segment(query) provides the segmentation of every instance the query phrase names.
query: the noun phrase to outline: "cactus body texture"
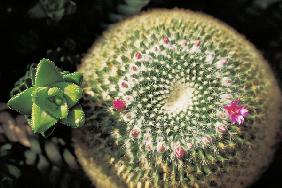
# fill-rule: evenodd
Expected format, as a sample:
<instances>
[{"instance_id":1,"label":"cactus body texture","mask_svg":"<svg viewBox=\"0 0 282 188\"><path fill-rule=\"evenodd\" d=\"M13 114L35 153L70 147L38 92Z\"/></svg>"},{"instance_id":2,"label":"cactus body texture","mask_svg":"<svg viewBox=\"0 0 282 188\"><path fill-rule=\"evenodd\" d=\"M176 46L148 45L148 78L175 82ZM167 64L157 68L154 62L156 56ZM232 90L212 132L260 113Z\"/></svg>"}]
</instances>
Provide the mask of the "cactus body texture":
<instances>
[{"instance_id":1,"label":"cactus body texture","mask_svg":"<svg viewBox=\"0 0 282 188\"><path fill-rule=\"evenodd\" d=\"M80 162L97 187L244 187L252 183L263 171L271 159L276 141L275 136L279 128L278 118L280 98L280 91L268 65L258 52L246 39L224 24L208 16L184 10L153 10L126 20L112 27L97 41L84 59L79 70L84 76L85 101L84 105L87 112L87 126L74 131L75 149Z\"/></svg>"}]
</instances>

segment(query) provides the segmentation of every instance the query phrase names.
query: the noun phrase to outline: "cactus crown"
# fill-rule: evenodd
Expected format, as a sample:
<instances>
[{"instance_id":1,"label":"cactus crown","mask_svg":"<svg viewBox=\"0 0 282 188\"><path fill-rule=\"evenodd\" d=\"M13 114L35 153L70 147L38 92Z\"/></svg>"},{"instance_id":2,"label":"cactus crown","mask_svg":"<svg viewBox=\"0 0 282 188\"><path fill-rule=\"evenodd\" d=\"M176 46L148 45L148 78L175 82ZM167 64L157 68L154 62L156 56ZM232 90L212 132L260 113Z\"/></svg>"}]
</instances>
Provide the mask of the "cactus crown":
<instances>
[{"instance_id":1,"label":"cactus crown","mask_svg":"<svg viewBox=\"0 0 282 188\"><path fill-rule=\"evenodd\" d=\"M269 100L270 90L274 91L272 96L278 101L278 90L267 66L250 44L232 30L208 17L184 11L154 11L124 22L113 28L97 43L84 60L80 70L84 74L86 91L86 103L89 107L87 124L91 126L84 129L79 134L77 143L87 146L92 151L86 151L77 146L78 155L90 174L106 174L115 181L107 182L119 186L119 184L168 187L175 186L216 186L248 184L253 177L247 180L243 176L244 172L255 173L249 169L251 164L260 167L262 162L253 161L252 157L256 159L255 152L267 151L265 143L266 136L264 132L266 127L273 133L276 128L276 123L266 126L270 120L266 113L271 109L277 110ZM100 163L109 165L111 170L106 168L98 172L88 166L90 162L83 158L94 158L94 164L100 167Z\"/></svg>"}]
</instances>

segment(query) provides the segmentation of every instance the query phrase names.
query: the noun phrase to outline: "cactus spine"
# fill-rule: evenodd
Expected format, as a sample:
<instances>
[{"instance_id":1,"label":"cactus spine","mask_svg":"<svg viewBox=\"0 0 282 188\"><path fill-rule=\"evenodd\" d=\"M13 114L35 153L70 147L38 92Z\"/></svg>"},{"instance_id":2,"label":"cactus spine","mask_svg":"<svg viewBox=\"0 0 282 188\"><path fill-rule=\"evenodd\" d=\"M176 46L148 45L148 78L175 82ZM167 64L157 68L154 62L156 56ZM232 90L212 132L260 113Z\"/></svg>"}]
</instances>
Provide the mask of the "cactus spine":
<instances>
[{"instance_id":1,"label":"cactus spine","mask_svg":"<svg viewBox=\"0 0 282 188\"><path fill-rule=\"evenodd\" d=\"M84 105L87 112L87 127L74 131L75 149L80 162L97 187L239 187L244 187L252 183L268 163L273 153L273 146L276 142L275 135L278 129L278 110L281 97L277 84L270 69L265 61L252 45L234 30L212 18L201 14L183 10L154 10L126 20L110 28L88 53L79 70L84 75L85 83Z\"/></svg>"}]
</instances>

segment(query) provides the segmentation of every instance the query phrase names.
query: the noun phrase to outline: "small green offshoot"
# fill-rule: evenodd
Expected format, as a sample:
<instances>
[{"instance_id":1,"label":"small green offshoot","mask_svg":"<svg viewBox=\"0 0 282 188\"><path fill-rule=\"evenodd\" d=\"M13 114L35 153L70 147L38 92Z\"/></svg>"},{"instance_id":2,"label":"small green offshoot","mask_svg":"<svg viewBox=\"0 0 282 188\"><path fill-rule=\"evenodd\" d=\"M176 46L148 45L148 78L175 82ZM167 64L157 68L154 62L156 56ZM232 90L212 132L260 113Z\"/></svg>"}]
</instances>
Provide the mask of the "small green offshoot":
<instances>
[{"instance_id":1,"label":"small green offshoot","mask_svg":"<svg viewBox=\"0 0 282 188\"><path fill-rule=\"evenodd\" d=\"M81 106L78 102L82 96L82 90L80 86L82 81L82 76L79 72L71 73L65 71L62 72L57 68L53 62L47 59L42 59L36 68L32 69L30 74L31 80L31 86L23 90L12 96L8 102L8 106L13 109L26 116L31 127L34 133L39 133L46 137L50 135L54 131L55 125L59 122L70 127L75 128L82 126L85 121L85 115ZM20 80L24 82L24 79Z\"/></svg>"}]
</instances>

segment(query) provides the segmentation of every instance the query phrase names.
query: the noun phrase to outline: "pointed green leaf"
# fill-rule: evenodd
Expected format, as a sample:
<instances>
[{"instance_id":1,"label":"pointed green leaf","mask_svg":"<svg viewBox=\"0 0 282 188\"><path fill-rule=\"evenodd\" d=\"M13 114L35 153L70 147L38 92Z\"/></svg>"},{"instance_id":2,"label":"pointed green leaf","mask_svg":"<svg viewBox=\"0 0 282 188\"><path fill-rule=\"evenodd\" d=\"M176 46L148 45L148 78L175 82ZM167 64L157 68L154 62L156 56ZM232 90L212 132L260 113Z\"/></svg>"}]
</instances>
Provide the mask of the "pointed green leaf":
<instances>
[{"instance_id":1,"label":"pointed green leaf","mask_svg":"<svg viewBox=\"0 0 282 188\"><path fill-rule=\"evenodd\" d=\"M82 89L78 86L75 84L67 82L62 82L58 83L52 85L55 87L56 87L60 88L63 92L69 108L73 107L79 100L82 96Z\"/></svg>"},{"instance_id":2,"label":"pointed green leaf","mask_svg":"<svg viewBox=\"0 0 282 188\"><path fill-rule=\"evenodd\" d=\"M73 73L64 74L63 77L64 81L69 82L71 82L78 85L79 87L82 81L82 74L78 72L75 72Z\"/></svg>"},{"instance_id":3,"label":"pointed green leaf","mask_svg":"<svg viewBox=\"0 0 282 188\"><path fill-rule=\"evenodd\" d=\"M38 106L34 103L32 107L32 124L31 126L34 133L43 133L53 126L57 123L57 119L56 119L51 116L45 111L43 110Z\"/></svg>"},{"instance_id":4,"label":"pointed green leaf","mask_svg":"<svg viewBox=\"0 0 282 188\"><path fill-rule=\"evenodd\" d=\"M43 87L48 86L55 83L64 81L63 80L63 77L58 69L53 62L47 59L42 59L38 65L35 79L35 86L39 87Z\"/></svg>"},{"instance_id":5,"label":"pointed green leaf","mask_svg":"<svg viewBox=\"0 0 282 188\"><path fill-rule=\"evenodd\" d=\"M45 138L49 137L54 131L56 126L53 126L47 130L46 131L41 133L41 135Z\"/></svg>"},{"instance_id":6,"label":"pointed green leaf","mask_svg":"<svg viewBox=\"0 0 282 188\"><path fill-rule=\"evenodd\" d=\"M77 105L73 107L70 111L66 119L61 120L61 124L62 123L68 126L75 128L79 127L83 125L84 125L85 121L85 115L81 106L82 105L77 104Z\"/></svg>"},{"instance_id":7,"label":"pointed green leaf","mask_svg":"<svg viewBox=\"0 0 282 188\"><path fill-rule=\"evenodd\" d=\"M8 106L13 109L23 114L28 115L26 114L31 114L32 108L32 93L34 89L35 88L31 87L19 93L11 98L8 102Z\"/></svg>"},{"instance_id":8,"label":"pointed green leaf","mask_svg":"<svg viewBox=\"0 0 282 188\"><path fill-rule=\"evenodd\" d=\"M61 73L63 76L70 73L69 71L64 71L64 69Z\"/></svg>"},{"instance_id":9,"label":"pointed green leaf","mask_svg":"<svg viewBox=\"0 0 282 188\"><path fill-rule=\"evenodd\" d=\"M48 114L57 119L62 119L67 117L68 113L68 107L66 99L65 99L62 91L58 88L55 88L39 87L33 91L33 102L43 110L47 112Z\"/></svg>"}]
</instances>

